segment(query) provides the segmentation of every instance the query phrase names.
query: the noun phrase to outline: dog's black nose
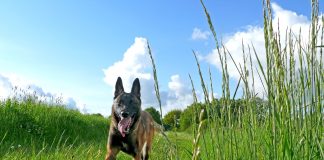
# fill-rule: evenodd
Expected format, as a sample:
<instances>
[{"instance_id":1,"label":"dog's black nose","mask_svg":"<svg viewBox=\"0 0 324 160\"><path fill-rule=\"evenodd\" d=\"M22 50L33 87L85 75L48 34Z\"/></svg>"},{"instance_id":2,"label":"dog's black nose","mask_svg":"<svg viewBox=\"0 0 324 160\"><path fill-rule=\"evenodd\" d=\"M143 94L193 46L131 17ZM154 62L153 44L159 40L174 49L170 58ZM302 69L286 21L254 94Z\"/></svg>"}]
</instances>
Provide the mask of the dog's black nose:
<instances>
[{"instance_id":1,"label":"dog's black nose","mask_svg":"<svg viewBox=\"0 0 324 160\"><path fill-rule=\"evenodd\" d=\"M129 113L127 112L121 112L122 117L124 118L128 117Z\"/></svg>"}]
</instances>

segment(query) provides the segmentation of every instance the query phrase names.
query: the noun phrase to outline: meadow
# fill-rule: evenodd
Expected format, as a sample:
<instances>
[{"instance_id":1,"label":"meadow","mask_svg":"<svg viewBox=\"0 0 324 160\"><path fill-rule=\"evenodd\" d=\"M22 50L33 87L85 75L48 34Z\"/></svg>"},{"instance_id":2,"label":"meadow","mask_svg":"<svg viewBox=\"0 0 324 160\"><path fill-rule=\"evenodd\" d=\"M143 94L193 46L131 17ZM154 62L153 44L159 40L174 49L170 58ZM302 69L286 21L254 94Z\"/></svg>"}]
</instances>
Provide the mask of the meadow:
<instances>
[{"instance_id":1,"label":"meadow","mask_svg":"<svg viewBox=\"0 0 324 160\"><path fill-rule=\"evenodd\" d=\"M309 31L309 40L306 44L302 42L300 35L294 33L288 28L285 33L278 33L273 26L272 14L269 0L264 3L264 27L265 53L256 53L252 44L246 46L249 50L242 50L243 64L237 64L218 38L206 6L201 0L202 7L205 12L208 24L215 40L215 43L222 69L222 83L217 86L212 85L212 75L203 75L199 62L194 51L193 56L196 60L197 72L189 75L192 85L194 116L190 117L192 124L186 131L171 131L165 132L171 141L169 142L162 136L158 134L155 139L152 150L151 159L191 159L195 160L202 159L324 159L324 78L323 55L324 43L323 39L324 23L324 17L319 16L318 0L312 0L311 25ZM42 102L34 95L27 95L23 100L13 98L4 100L0 104L0 159L104 159L106 149L107 135L109 120L99 115L85 115L73 110L68 110L58 104L50 104ZM227 66L229 62L234 62L240 77L235 90L230 90L230 80ZM158 71L148 43L148 48L152 62L153 73L155 82L155 90L161 114L162 110L159 92ZM261 80L265 95L261 98L256 92L254 84L256 80ZM222 105L215 105L216 98L212 96L214 87L222 87L221 98L217 101ZM196 88L201 88L204 94L203 109L199 105L196 93ZM201 86L194 86L191 77L200 77ZM233 107L234 99L241 98L240 107ZM261 54L266 55L266 64L262 63L259 58ZM131 159L126 154L120 154L118 159ZM238 88L242 88L242 97L237 97ZM256 57L258 63L253 63L252 57ZM264 103L258 103L258 97L263 99ZM260 113L260 107L265 110Z\"/></svg>"}]
</instances>

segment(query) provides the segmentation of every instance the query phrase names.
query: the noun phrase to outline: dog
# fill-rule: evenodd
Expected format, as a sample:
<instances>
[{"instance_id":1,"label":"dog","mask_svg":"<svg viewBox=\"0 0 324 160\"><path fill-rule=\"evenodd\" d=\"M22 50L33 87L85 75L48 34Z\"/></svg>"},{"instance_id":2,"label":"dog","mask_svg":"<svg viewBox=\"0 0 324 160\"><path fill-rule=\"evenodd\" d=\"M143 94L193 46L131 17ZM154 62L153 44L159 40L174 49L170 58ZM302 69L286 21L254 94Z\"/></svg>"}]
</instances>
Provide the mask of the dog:
<instances>
[{"instance_id":1,"label":"dog","mask_svg":"<svg viewBox=\"0 0 324 160\"><path fill-rule=\"evenodd\" d=\"M124 92L122 80L119 76L115 86L114 99L111 114L111 120L108 139L106 160L115 160L118 153L122 151L133 157L134 160L147 160L149 157L149 153L151 149L155 128L155 122L150 114L146 111L142 111L141 106L141 102L140 83L138 78L135 79L132 85L131 93Z\"/></svg>"}]
</instances>

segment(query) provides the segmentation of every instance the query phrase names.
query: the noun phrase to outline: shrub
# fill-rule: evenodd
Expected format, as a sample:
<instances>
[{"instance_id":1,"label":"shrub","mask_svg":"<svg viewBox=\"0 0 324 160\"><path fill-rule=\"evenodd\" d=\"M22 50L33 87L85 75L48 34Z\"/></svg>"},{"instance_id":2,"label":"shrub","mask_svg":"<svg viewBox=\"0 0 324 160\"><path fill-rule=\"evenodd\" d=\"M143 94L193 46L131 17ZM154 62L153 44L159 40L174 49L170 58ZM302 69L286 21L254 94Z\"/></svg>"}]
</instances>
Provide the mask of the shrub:
<instances>
[{"instance_id":1,"label":"shrub","mask_svg":"<svg viewBox=\"0 0 324 160\"><path fill-rule=\"evenodd\" d=\"M169 112L164 116L163 121L166 130L176 130L180 128L180 124L179 122L182 112L181 110L175 109L177 110L173 110Z\"/></svg>"},{"instance_id":2,"label":"shrub","mask_svg":"<svg viewBox=\"0 0 324 160\"><path fill-rule=\"evenodd\" d=\"M160 114L159 111L158 111L153 107L148 107L150 108L146 108L145 111L147 111L149 114L150 112L150 114L153 118L155 121L156 122L159 124L161 124Z\"/></svg>"},{"instance_id":3,"label":"shrub","mask_svg":"<svg viewBox=\"0 0 324 160\"><path fill-rule=\"evenodd\" d=\"M180 129L183 131L187 129L189 127L194 123L194 118L196 118L196 122L198 125L198 121L199 117L197 116L201 109L205 109L205 105L204 105L201 103L197 103L189 106L183 111L180 117ZM206 119L207 116L205 111L203 118L204 119Z\"/></svg>"}]
</instances>

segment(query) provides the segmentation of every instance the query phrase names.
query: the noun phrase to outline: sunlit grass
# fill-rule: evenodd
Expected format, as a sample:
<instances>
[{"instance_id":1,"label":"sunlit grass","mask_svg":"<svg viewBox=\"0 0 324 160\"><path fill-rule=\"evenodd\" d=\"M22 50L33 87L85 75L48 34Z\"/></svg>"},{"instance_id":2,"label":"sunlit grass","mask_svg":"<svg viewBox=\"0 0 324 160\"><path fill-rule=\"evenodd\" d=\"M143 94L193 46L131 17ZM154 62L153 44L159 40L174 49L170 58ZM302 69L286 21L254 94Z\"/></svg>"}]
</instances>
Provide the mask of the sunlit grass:
<instances>
[{"instance_id":1,"label":"sunlit grass","mask_svg":"<svg viewBox=\"0 0 324 160\"><path fill-rule=\"evenodd\" d=\"M324 19L318 15L318 1L312 0L312 22L309 34L310 43L306 44L302 43L300 35L293 34L288 28L284 38L273 29L270 1L264 1L264 27L265 53L257 53L252 45L248 51L242 50L243 64L237 64L223 44L218 41L217 35L206 6L201 0L202 7L206 15L207 21L214 38L222 70L222 84L213 85L210 68L208 78L204 78L201 67L195 53L192 58L196 60L197 72L190 73L189 78L192 86L193 104L198 104L198 99L196 93L197 86L195 86L192 77L199 78L201 91L204 95L203 103L207 107L204 111L207 115L206 119L202 118L201 110L196 107L192 119L192 125L188 132L166 132L169 142L161 134L156 134L150 158L155 159L303 159L324 159L323 149L324 145L324 94L323 41ZM0 159L105 159L108 126L109 122L106 118L98 115L83 115L76 111L66 109L59 105L50 105L29 99L22 101L8 99L0 103ZM156 94L162 119L162 110L157 71L149 44L149 52L152 63ZM230 84L229 75L227 67L229 61L234 63L240 76L239 81L235 84ZM257 94L253 84L255 80L261 80L264 90L264 98ZM222 107L216 108L213 88L222 88L220 103ZM243 107L233 108L239 87L244 91L240 101ZM122 153L118 155L118 159L131 159L131 157ZM262 54L266 56L266 64L262 63L259 58ZM256 57L257 63L253 65L252 54ZM235 90L230 90L230 85L236 86Z\"/></svg>"},{"instance_id":2,"label":"sunlit grass","mask_svg":"<svg viewBox=\"0 0 324 160\"><path fill-rule=\"evenodd\" d=\"M318 15L318 1L312 0L312 22L309 36L310 42L304 46L301 42L300 36L296 36L288 30L285 36L286 40L283 44L280 40L282 35L274 31L272 21L272 17L270 1L264 1L264 27L265 47L266 53L246 52L242 51L242 56L244 60L244 64L236 64L234 59L231 59L237 67L237 71L241 75L243 92L244 103L243 114L239 115L238 121L234 121L234 116L231 110L231 100L229 86L229 78L227 69L228 57L232 57L225 46L219 44L216 33L209 14L202 1L201 2L207 18L208 23L215 39L217 49L222 68L223 82L217 87L222 87L222 100L221 119L213 112L207 112L208 116L208 130L198 132L214 141L208 145L202 142L199 144L203 148L200 155L204 159L236 159L324 159L323 148L324 144L323 137L323 112L324 99L323 84L323 76L324 70L323 66L322 49L323 39L318 40L323 29L323 18L321 22ZM253 85L256 78L262 80L265 91L265 98L266 104L264 104L268 111L264 113L265 121L259 121L257 111L257 95ZM206 84L203 79L198 61L198 73L201 80L201 85L204 92L206 107L211 108L208 110L216 110L209 99ZM262 64L258 58L260 54L265 54L267 59L266 64ZM251 56L253 53L257 58L258 64L252 64ZM299 59L294 58L295 53L299 53ZM296 66L296 61L299 61L300 66ZM199 146L195 146L194 154ZM195 155L192 159L196 159Z\"/></svg>"}]
</instances>

